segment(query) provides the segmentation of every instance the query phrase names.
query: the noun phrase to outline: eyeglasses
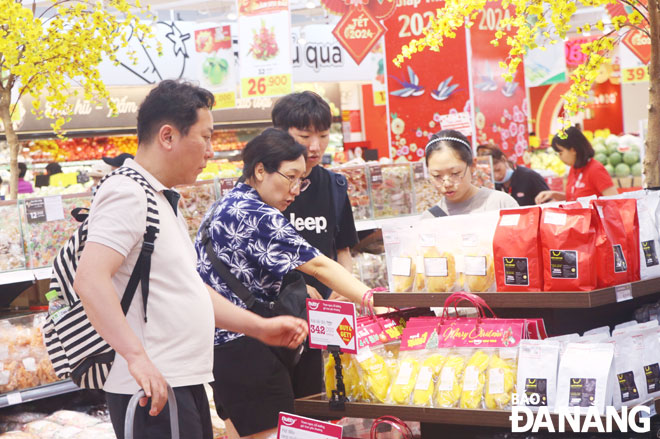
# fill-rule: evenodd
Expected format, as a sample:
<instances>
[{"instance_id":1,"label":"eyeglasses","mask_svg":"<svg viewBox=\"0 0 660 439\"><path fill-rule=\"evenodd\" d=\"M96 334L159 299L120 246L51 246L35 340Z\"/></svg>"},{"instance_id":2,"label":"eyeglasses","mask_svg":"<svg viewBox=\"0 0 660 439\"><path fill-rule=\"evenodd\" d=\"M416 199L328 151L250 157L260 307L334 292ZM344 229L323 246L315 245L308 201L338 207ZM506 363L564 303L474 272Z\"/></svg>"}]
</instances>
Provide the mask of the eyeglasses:
<instances>
[{"instance_id":1,"label":"eyeglasses","mask_svg":"<svg viewBox=\"0 0 660 439\"><path fill-rule=\"evenodd\" d=\"M447 175L440 175L442 174L434 175L430 175L435 184L439 185L443 184L447 181L452 184L457 184L460 180L464 178L467 173L469 166L462 172L454 172Z\"/></svg>"},{"instance_id":2,"label":"eyeglasses","mask_svg":"<svg viewBox=\"0 0 660 439\"><path fill-rule=\"evenodd\" d=\"M280 175L289 180L289 191L295 191L299 187L300 192L304 192L308 188L311 183L310 180L298 178L299 179L294 179L284 174L279 171L275 171Z\"/></svg>"}]
</instances>

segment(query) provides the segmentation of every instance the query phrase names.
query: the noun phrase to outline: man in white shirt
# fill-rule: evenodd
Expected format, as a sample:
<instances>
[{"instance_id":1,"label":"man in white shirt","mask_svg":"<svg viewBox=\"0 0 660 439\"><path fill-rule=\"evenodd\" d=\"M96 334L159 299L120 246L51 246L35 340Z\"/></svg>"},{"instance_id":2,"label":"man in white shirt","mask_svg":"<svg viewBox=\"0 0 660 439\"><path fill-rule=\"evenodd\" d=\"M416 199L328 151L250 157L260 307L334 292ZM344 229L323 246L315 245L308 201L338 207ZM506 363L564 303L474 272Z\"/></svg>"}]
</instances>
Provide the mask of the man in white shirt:
<instances>
[{"instance_id":1,"label":"man in white shirt","mask_svg":"<svg viewBox=\"0 0 660 439\"><path fill-rule=\"evenodd\" d=\"M139 172L155 190L160 225L151 262L148 307L143 306L141 294L136 294L126 316L122 312L120 300L140 251L146 226L147 199L143 188L129 177L118 175L105 180L95 195L88 222L88 237L78 265L74 286L95 329L116 351L116 357L104 388L117 438L124 438L123 424L129 397L142 387L147 396L140 403L135 418L135 436L141 438L169 438L169 410L163 410L167 401L167 383L175 390L182 438L207 439L212 437L209 406L202 384L212 381L214 327L220 327L252 336L267 344L295 347L303 341L307 333L306 322L287 316L265 319L235 306L204 284L196 270L196 254L188 235L185 221L177 211L178 194L170 190L173 186L193 183L213 154L210 140L213 132L212 108L215 98L207 91L187 83L167 80L162 82L149 93L138 112L138 150L134 160L128 160L123 164ZM152 404L147 409L148 397Z\"/></svg>"}]
</instances>

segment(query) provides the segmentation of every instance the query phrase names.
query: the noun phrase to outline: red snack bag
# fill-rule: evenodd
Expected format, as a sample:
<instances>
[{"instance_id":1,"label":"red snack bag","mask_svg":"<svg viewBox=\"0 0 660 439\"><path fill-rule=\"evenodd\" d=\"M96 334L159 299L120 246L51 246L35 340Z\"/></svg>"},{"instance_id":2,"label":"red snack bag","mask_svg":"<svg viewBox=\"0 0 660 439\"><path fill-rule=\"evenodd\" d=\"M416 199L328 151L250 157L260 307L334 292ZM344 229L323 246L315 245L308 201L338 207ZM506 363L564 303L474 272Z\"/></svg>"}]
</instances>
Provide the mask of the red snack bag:
<instances>
[{"instance_id":1,"label":"red snack bag","mask_svg":"<svg viewBox=\"0 0 660 439\"><path fill-rule=\"evenodd\" d=\"M595 209L597 222L597 234L598 288L603 288L632 281L631 271L634 269L633 265L634 255L639 262L639 254L632 252L629 246L629 240L623 218L619 210L625 203L618 203L618 201L633 201L634 212L636 217L636 202L632 200L592 200L591 204ZM628 215L631 229L633 226L632 215Z\"/></svg>"},{"instance_id":2,"label":"red snack bag","mask_svg":"<svg viewBox=\"0 0 660 439\"><path fill-rule=\"evenodd\" d=\"M629 268L630 280L631 282L640 280L640 232L639 219L637 209L637 204L636 200L630 199L607 200L610 201L615 201L623 223L625 232L628 239L628 246L630 254Z\"/></svg>"},{"instance_id":3,"label":"red snack bag","mask_svg":"<svg viewBox=\"0 0 660 439\"><path fill-rule=\"evenodd\" d=\"M541 254L541 248L538 234L541 210L538 206L528 208L500 210L500 218L493 238L493 250L497 291L525 292L534 291L541 291L543 287L543 268Z\"/></svg>"},{"instance_id":4,"label":"red snack bag","mask_svg":"<svg viewBox=\"0 0 660 439\"><path fill-rule=\"evenodd\" d=\"M544 291L589 291L596 288L596 278L597 274L595 249L596 235L595 223L592 219L592 209L575 208L571 209L553 208L548 207L542 210L539 232L542 250Z\"/></svg>"}]
</instances>

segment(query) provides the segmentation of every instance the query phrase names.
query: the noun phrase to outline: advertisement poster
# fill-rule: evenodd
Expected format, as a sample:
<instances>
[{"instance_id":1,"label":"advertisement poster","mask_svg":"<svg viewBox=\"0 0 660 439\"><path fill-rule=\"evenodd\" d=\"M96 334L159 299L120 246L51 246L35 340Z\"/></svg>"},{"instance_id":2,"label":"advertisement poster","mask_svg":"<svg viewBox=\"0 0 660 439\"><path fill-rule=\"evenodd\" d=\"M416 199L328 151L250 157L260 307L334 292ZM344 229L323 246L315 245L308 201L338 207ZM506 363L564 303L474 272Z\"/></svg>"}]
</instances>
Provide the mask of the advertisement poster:
<instances>
[{"instance_id":1,"label":"advertisement poster","mask_svg":"<svg viewBox=\"0 0 660 439\"><path fill-rule=\"evenodd\" d=\"M496 144L510 159L522 162L521 157L528 147L528 129L527 125L528 105L525 95L524 68L520 63L512 82L506 82L502 76L505 71L498 63L508 57L509 46L503 41L496 47L489 43L494 39L501 20L515 13L513 5L504 10L499 2L489 2L476 19L470 31L472 55L472 70L474 113L477 138L473 143L477 145L490 142Z\"/></svg>"},{"instance_id":2,"label":"advertisement poster","mask_svg":"<svg viewBox=\"0 0 660 439\"><path fill-rule=\"evenodd\" d=\"M291 26L288 0L238 0L238 30L241 98L249 98L283 95L292 92Z\"/></svg>"},{"instance_id":3,"label":"advertisement poster","mask_svg":"<svg viewBox=\"0 0 660 439\"><path fill-rule=\"evenodd\" d=\"M200 79L201 86L214 93L216 100L216 108L230 108L235 106L236 96L236 65L232 48L231 25L223 26L195 31L195 50L201 62L197 63L197 72L196 77Z\"/></svg>"},{"instance_id":4,"label":"advertisement poster","mask_svg":"<svg viewBox=\"0 0 660 439\"><path fill-rule=\"evenodd\" d=\"M400 69L391 62L401 51L401 47L414 39L423 36L422 30L429 24L430 17L434 16L439 3L411 2L397 6L396 14L383 22L387 30L385 35L387 83L390 119L390 154L392 159L404 158L409 161L423 160L425 153L424 148L430 136L440 130L441 117L448 114L471 112L469 101L469 83L465 31L462 27L455 31L457 37L445 39L443 47L437 52L428 49L405 60Z\"/></svg>"}]
</instances>

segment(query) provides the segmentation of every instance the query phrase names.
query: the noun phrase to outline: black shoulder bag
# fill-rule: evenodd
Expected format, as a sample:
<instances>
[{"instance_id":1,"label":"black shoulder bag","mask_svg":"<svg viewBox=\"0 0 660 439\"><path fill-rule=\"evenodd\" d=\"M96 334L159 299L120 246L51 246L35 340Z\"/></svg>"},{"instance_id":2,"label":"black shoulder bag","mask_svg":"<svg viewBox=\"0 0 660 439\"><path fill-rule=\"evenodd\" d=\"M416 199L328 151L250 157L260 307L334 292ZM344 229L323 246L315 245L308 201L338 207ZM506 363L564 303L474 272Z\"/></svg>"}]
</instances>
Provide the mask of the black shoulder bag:
<instances>
[{"instance_id":1,"label":"black shoulder bag","mask_svg":"<svg viewBox=\"0 0 660 439\"><path fill-rule=\"evenodd\" d=\"M231 272L228 266L218 258L213 249L212 242L208 233L208 223L213 218L210 214L201 227L202 231L201 242L205 248L212 266L236 296L240 298L249 310L265 318L269 318L281 315L290 315L301 318L306 320L306 301L308 297L306 284L301 272L293 270L284 277L276 301L268 302L258 300ZM292 368L297 364L305 347L306 343L302 343L300 347L293 349L282 347L268 346L285 366Z\"/></svg>"}]
</instances>

